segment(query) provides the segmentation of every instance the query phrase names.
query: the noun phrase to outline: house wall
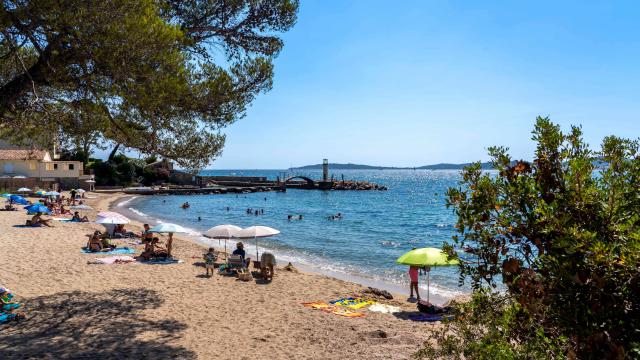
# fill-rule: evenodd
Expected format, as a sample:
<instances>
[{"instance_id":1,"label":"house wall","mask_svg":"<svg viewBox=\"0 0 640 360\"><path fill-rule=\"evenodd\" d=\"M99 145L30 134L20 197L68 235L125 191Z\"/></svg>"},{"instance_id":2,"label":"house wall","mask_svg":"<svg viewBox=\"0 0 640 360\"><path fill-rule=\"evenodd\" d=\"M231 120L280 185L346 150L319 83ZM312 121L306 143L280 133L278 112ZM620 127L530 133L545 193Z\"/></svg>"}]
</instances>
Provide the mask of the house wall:
<instances>
[{"instance_id":1,"label":"house wall","mask_svg":"<svg viewBox=\"0 0 640 360\"><path fill-rule=\"evenodd\" d=\"M83 166L82 162L74 161L55 161L51 162L44 162L40 163L40 177L72 178L79 178L83 173Z\"/></svg>"},{"instance_id":2,"label":"house wall","mask_svg":"<svg viewBox=\"0 0 640 360\"><path fill-rule=\"evenodd\" d=\"M0 174L23 175L27 177L39 177L39 171L40 165L37 160L0 160Z\"/></svg>"},{"instance_id":3,"label":"house wall","mask_svg":"<svg viewBox=\"0 0 640 360\"><path fill-rule=\"evenodd\" d=\"M14 176L19 175L23 175L27 177L44 178L77 178L83 175L83 166L82 162L74 161L61 161L41 162L34 160L0 160L0 174Z\"/></svg>"}]
</instances>

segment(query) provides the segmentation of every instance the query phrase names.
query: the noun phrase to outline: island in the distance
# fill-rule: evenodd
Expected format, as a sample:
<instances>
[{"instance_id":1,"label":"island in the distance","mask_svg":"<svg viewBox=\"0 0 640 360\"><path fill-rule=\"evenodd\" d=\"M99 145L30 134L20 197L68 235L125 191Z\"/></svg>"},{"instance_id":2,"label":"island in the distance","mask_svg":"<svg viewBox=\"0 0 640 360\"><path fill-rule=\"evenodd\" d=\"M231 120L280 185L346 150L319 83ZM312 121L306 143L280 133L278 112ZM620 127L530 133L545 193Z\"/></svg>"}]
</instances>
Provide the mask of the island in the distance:
<instances>
[{"instance_id":1,"label":"island in the distance","mask_svg":"<svg viewBox=\"0 0 640 360\"><path fill-rule=\"evenodd\" d=\"M347 163L346 164L340 163L329 163L329 168L336 170L415 170L459 170L471 164L471 163L458 164L444 163L414 167L399 167L377 166ZM322 169L323 165L321 164L316 164L312 165L309 165L297 167L293 167L290 169L301 170L317 170ZM481 165L482 169L488 170L493 169L492 163L488 162L482 162Z\"/></svg>"}]
</instances>

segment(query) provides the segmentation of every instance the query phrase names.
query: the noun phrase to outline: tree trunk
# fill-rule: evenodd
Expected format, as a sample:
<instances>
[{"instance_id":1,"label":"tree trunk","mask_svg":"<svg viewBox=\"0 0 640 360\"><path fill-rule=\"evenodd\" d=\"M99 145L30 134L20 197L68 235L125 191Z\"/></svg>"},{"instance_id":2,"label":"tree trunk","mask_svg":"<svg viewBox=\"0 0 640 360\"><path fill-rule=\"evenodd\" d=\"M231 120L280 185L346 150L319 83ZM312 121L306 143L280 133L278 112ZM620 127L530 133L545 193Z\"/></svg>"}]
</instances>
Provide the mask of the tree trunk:
<instances>
[{"instance_id":1,"label":"tree trunk","mask_svg":"<svg viewBox=\"0 0 640 360\"><path fill-rule=\"evenodd\" d=\"M108 162L112 162L118 150L121 145L122 144L118 143L111 152L108 158Z\"/></svg>"},{"instance_id":2,"label":"tree trunk","mask_svg":"<svg viewBox=\"0 0 640 360\"><path fill-rule=\"evenodd\" d=\"M24 94L30 91L34 91L34 85L43 85L47 83L46 71L50 53L48 46L44 53L39 57L37 62L30 67L24 72L18 75L4 85L0 87L0 114L6 111L15 111L17 103Z\"/></svg>"}]
</instances>

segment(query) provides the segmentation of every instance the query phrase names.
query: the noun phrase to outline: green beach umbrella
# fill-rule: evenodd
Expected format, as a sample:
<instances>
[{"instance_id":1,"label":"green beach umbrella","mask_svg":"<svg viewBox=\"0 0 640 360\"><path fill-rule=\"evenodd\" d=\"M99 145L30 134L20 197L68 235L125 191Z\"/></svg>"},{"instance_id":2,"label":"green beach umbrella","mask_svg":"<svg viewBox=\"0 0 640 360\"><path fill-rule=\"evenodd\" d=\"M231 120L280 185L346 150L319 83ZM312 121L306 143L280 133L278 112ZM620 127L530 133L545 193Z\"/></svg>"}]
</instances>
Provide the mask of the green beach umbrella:
<instances>
[{"instance_id":1,"label":"green beach umbrella","mask_svg":"<svg viewBox=\"0 0 640 360\"><path fill-rule=\"evenodd\" d=\"M457 265L459 260L448 260L446 254L441 249L433 248L420 248L418 249L414 249L399 257L396 261L399 264L422 267L427 267L428 283L427 302L429 301L430 281L430 267L435 266L444 266Z\"/></svg>"}]
</instances>

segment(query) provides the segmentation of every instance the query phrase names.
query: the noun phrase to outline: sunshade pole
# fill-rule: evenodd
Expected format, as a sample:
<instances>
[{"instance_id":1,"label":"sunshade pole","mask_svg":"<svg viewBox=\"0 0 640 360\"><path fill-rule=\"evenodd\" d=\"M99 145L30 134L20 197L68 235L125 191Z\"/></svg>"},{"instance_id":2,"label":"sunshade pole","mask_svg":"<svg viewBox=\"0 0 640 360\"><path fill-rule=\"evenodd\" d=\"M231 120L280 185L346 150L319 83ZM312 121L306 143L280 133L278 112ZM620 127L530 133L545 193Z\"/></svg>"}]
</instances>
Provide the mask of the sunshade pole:
<instances>
[{"instance_id":1,"label":"sunshade pole","mask_svg":"<svg viewBox=\"0 0 640 360\"><path fill-rule=\"evenodd\" d=\"M428 277L428 286L427 299L427 303L430 303L429 299L430 291L430 271L427 271Z\"/></svg>"},{"instance_id":2,"label":"sunshade pole","mask_svg":"<svg viewBox=\"0 0 640 360\"><path fill-rule=\"evenodd\" d=\"M257 237L254 237L254 239L256 247L256 260L257 262L259 258L258 249Z\"/></svg>"}]
</instances>

